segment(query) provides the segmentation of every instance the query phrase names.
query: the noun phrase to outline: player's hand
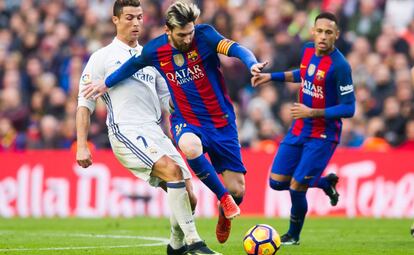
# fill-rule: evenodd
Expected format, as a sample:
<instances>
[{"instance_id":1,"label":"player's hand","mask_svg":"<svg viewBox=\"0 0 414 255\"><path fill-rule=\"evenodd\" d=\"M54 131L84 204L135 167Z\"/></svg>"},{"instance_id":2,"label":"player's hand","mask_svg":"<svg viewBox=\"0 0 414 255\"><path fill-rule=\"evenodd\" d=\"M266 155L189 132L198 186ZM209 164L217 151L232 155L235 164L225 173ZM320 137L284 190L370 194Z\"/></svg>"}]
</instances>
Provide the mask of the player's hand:
<instances>
[{"instance_id":1,"label":"player's hand","mask_svg":"<svg viewBox=\"0 0 414 255\"><path fill-rule=\"evenodd\" d=\"M95 100L100 97L105 93L106 93L108 89L102 80L101 80L94 83L90 83L84 86L81 92L86 99L91 99Z\"/></svg>"},{"instance_id":2,"label":"player's hand","mask_svg":"<svg viewBox=\"0 0 414 255\"><path fill-rule=\"evenodd\" d=\"M253 87L256 87L265 83L269 82L271 79L271 74L269 73L259 73L255 75L251 78L251 83Z\"/></svg>"},{"instance_id":3,"label":"player's hand","mask_svg":"<svg viewBox=\"0 0 414 255\"><path fill-rule=\"evenodd\" d=\"M293 118L295 119L308 118L312 117L311 114L312 109L303 104L299 103L294 103L294 104L290 111Z\"/></svg>"},{"instance_id":4,"label":"player's hand","mask_svg":"<svg viewBox=\"0 0 414 255\"><path fill-rule=\"evenodd\" d=\"M78 147L77 150L76 154L76 158L78 165L84 168L86 168L92 165L92 157L89 148L86 146L82 146L84 147Z\"/></svg>"},{"instance_id":5,"label":"player's hand","mask_svg":"<svg viewBox=\"0 0 414 255\"><path fill-rule=\"evenodd\" d=\"M270 62L266 61L265 62L259 63L254 64L251 68L250 70L252 75L257 75L255 74L261 73L261 72L265 66Z\"/></svg>"}]
</instances>

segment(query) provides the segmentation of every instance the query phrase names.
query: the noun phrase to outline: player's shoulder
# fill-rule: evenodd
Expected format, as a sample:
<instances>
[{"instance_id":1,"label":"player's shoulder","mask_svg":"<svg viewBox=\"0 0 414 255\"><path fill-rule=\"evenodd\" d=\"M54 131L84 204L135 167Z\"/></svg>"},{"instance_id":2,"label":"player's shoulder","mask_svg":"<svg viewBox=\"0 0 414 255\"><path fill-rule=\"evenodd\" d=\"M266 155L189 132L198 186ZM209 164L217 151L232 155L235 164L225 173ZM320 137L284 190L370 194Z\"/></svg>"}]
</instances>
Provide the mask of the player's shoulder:
<instances>
[{"instance_id":1,"label":"player's shoulder","mask_svg":"<svg viewBox=\"0 0 414 255\"><path fill-rule=\"evenodd\" d=\"M305 49L309 48L314 49L315 47L315 43L313 42L306 42L303 47L303 49Z\"/></svg>"},{"instance_id":2,"label":"player's shoulder","mask_svg":"<svg viewBox=\"0 0 414 255\"><path fill-rule=\"evenodd\" d=\"M113 42L96 50L91 54L91 58L93 57L95 59L99 59L108 55L108 53L112 53L112 52L116 51L116 47L114 46Z\"/></svg>"},{"instance_id":3,"label":"player's shoulder","mask_svg":"<svg viewBox=\"0 0 414 255\"><path fill-rule=\"evenodd\" d=\"M350 65L347 60L345 56L341 53L339 49L335 48L334 52L332 52L331 57L335 66L338 68L343 68L350 69Z\"/></svg>"},{"instance_id":4,"label":"player's shoulder","mask_svg":"<svg viewBox=\"0 0 414 255\"><path fill-rule=\"evenodd\" d=\"M199 24L195 25L195 32L199 34L207 35L211 33L217 33L216 29L212 26L208 24Z\"/></svg>"},{"instance_id":5,"label":"player's shoulder","mask_svg":"<svg viewBox=\"0 0 414 255\"><path fill-rule=\"evenodd\" d=\"M166 34L165 33L163 34L158 36L152 39L145 44L143 48L142 54L146 55L150 55L153 53L157 52L158 48L159 48L167 44L168 44L168 38Z\"/></svg>"}]
</instances>

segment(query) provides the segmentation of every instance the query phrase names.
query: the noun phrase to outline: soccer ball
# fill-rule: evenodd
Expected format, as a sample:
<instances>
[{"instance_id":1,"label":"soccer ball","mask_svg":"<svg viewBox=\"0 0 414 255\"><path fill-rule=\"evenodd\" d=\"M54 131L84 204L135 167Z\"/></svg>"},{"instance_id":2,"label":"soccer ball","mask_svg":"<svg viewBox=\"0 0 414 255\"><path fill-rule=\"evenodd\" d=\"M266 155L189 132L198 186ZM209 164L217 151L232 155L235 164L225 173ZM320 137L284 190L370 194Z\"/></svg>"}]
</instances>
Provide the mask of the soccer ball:
<instances>
[{"instance_id":1,"label":"soccer ball","mask_svg":"<svg viewBox=\"0 0 414 255\"><path fill-rule=\"evenodd\" d=\"M243 246L248 255L274 255L280 249L281 243L280 237L276 230L270 226L265 224L259 224L254 226L247 231L243 240Z\"/></svg>"}]
</instances>

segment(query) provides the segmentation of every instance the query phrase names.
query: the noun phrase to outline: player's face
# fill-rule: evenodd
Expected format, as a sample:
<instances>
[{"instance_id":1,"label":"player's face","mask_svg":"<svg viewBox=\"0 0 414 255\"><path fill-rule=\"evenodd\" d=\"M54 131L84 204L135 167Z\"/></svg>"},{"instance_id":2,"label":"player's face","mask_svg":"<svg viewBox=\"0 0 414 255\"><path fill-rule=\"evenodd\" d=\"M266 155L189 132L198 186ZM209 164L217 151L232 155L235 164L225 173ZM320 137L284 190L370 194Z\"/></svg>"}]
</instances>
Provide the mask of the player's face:
<instances>
[{"instance_id":1,"label":"player's face","mask_svg":"<svg viewBox=\"0 0 414 255\"><path fill-rule=\"evenodd\" d=\"M188 52L191 47L192 42L194 37L195 31L194 23L192 22L190 23L189 23L183 27L176 27L171 30L170 31L167 27L166 32L171 42L175 48L182 52Z\"/></svg>"},{"instance_id":2,"label":"player's face","mask_svg":"<svg viewBox=\"0 0 414 255\"><path fill-rule=\"evenodd\" d=\"M116 26L117 36L123 41L129 44L136 44L143 26L143 11L141 7L127 6L123 8L122 15L121 13L120 17L113 16L113 21Z\"/></svg>"},{"instance_id":3,"label":"player's face","mask_svg":"<svg viewBox=\"0 0 414 255\"><path fill-rule=\"evenodd\" d=\"M317 20L314 27L313 28L312 33L314 37L316 52L317 55L326 55L330 53L334 48L334 44L337 39L338 39L339 35L339 31L336 24L332 21L328 19L323 18Z\"/></svg>"}]
</instances>

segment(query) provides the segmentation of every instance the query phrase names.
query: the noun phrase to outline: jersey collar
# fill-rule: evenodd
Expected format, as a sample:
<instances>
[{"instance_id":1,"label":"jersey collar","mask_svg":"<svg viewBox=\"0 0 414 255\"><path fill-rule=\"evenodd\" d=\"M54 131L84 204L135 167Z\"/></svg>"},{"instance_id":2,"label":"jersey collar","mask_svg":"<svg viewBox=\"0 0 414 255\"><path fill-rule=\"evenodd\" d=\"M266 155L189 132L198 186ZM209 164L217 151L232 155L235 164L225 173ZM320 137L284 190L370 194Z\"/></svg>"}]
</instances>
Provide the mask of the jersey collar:
<instances>
[{"instance_id":1,"label":"jersey collar","mask_svg":"<svg viewBox=\"0 0 414 255\"><path fill-rule=\"evenodd\" d=\"M115 44L121 48L131 53L132 52L136 52L136 51L140 52L142 49L142 47L138 42L137 45L135 48L129 46L123 42L121 41L116 37L114 37L113 42Z\"/></svg>"}]
</instances>

